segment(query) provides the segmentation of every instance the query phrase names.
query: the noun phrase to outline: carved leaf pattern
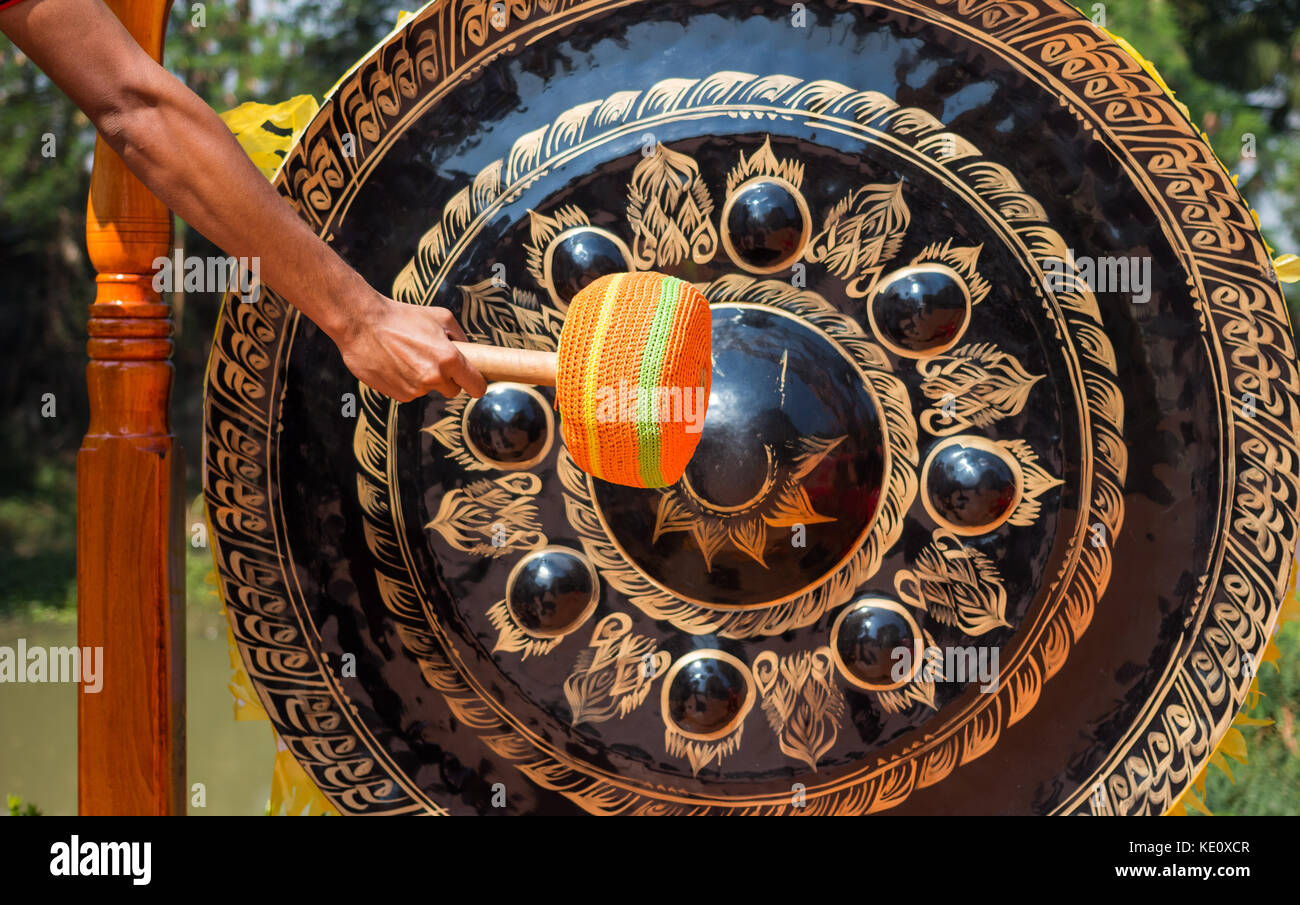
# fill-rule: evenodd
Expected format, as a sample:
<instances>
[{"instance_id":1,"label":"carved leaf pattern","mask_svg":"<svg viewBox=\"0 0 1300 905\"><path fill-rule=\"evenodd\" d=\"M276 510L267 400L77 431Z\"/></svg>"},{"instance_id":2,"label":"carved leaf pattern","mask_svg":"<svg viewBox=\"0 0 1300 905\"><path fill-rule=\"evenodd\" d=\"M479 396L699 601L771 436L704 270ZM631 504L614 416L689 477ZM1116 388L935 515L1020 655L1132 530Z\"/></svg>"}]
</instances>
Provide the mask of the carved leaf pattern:
<instances>
[{"instance_id":1,"label":"carved leaf pattern","mask_svg":"<svg viewBox=\"0 0 1300 905\"><path fill-rule=\"evenodd\" d=\"M1007 596L995 564L987 555L976 549L965 545L951 532L941 529L934 532L931 543L917 557L913 568L901 570L895 575L895 589L903 601L927 612L942 624L958 627L968 635L979 636L997 628L1010 627L1005 617Z\"/></svg>"},{"instance_id":2,"label":"carved leaf pattern","mask_svg":"<svg viewBox=\"0 0 1300 905\"><path fill-rule=\"evenodd\" d=\"M534 503L536 494L541 491L541 479L532 473L517 473L497 478L474 481L461 488L449 490L442 496L437 514L425 527L437 531L448 544L461 551L482 556L497 557L507 553L536 549L547 544L546 535L541 531L539 511Z\"/></svg>"},{"instance_id":3,"label":"carved leaf pattern","mask_svg":"<svg viewBox=\"0 0 1300 905\"><path fill-rule=\"evenodd\" d=\"M971 427L984 428L999 420L1016 415L1023 409L1031 389L1044 375L1030 375L1016 358L1003 352L992 344L981 343L962 347L954 351L918 361L917 369L922 377L921 392L936 403L923 412L920 419L922 425L931 435L942 436L956 434Z\"/></svg>"},{"instance_id":4,"label":"carved leaf pattern","mask_svg":"<svg viewBox=\"0 0 1300 905\"><path fill-rule=\"evenodd\" d=\"M771 140L770 135L765 138L762 146L748 158L741 152L739 163L728 174L726 185L726 192L728 196L739 186L747 180L755 176L773 176L783 179L797 189L801 188L805 165L794 159L778 160L771 148Z\"/></svg>"},{"instance_id":5,"label":"carved leaf pattern","mask_svg":"<svg viewBox=\"0 0 1300 905\"><path fill-rule=\"evenodd\" d=\"M1030 526L1038 519L1040 512L1040 503L1038 499L1044 492L1063 483L1063 479L1055 478L1040 465L1037 455L1025 440L998 441L998 445L1019 461L1023 477L1022 498L1008 520L1010 524L1022 527Z\"/></svg>"},{"instance_id":6,"label":"carved leaf pattern","mask_svg":"<svg viewBox=\"0 0 1300 905\"><path fill-rule=\"evenodd\" d=\"M534 293L505 285L489 278L476 284L460 287L462 298L461 326L470 338L489 342L499 346L555 352L564 319L556 308L542 305Z\"/></svg>"},{"instance_id":7,"label":"carved leaf pattern","mask_svg":"<svg viewBox=\"0 0 1300 905\"><path fill-rule=\"evenodd\" d=\"M525 660L529 655L545 655L554 649L563 639L559 637L541 638L529 635L511 614L507 601L502 599L489 608L487 613L489 620L498 633L498 639L493 648L493 652L519 652Z\"/></svg>"},{"instance_id":8,"label":"carved leaf pattern","mask_svg":"<svg viewBox=\"0 0 1300 905\"><path fill-rule=\"evenodd\" d=\"M838 724L845 708L845 698L833 678L833 663L829 647L823 646L811 651L802 651L779 659L773 651L763 651L755 658L752 669L758 689L763 698L763 710L784 754L805 762L815 771L818 759L834 746L838 733Z\"/></svg>"},{"instance_id":9,"label":"carved leaf pattern","mask_svg":"<svg viewBox=\"0 0 1300 905\"><path fill-rule=\"evenodd\" d=\"M657 650L653 639L630 633L633 620L625 613L614 613L601 620L595 627L588 647L579 654L573 671L564 684L564 693L572 713L571 722L574 726L581 722L595 723L624 717L644 701L655 679L666 672L670 662L669 652Z\"/></svg>"},{"instance_id":10,"label":"carved leaf pattern","mask_svg":"<svg viewBox=\"0 0 1300 905\"><path fill-rule=\"evenodd\" d=\"M644 159L635 169L628 187L627 218L635 234L632 250L634 266L643 269L674 266L689 258L697 263L706 263L715 255L718 244L718 233L711 219L714 206L708 187L692 157L667 149L660 143L654 154Z\"/></svg>"},{"instance_id":11,"label":"carved leaf pattern","mask_svg":"<svg viewBox=\"0 0 1300 905\"><path fill-rule=\"evenodd\" d=\"M851 297L865 297L886 265L898 252L910 222L910 212L903 196L903 182L891 184L870 184L855 190L835 205L827 215L822 229L809 243L806 258L813 263L824 263L836 275L847 281L846 292Z\"/></svg>"},{"instance_id":12,"label":"carved leaf pattern","mask_svg":"<svg viewBox=\"0 0 1300 905\"><path fill-rule=\"evenodd\" d=\"M933 243L922 250L912 261L911 265L920 265L930 263L942 264L956 271L965 280L972 306L978 305L989 294L991 287L989 283L978 271L978 259L983 245L967 246L954 246L950 238L941 243Z\"/></svg>"}]
</instances>

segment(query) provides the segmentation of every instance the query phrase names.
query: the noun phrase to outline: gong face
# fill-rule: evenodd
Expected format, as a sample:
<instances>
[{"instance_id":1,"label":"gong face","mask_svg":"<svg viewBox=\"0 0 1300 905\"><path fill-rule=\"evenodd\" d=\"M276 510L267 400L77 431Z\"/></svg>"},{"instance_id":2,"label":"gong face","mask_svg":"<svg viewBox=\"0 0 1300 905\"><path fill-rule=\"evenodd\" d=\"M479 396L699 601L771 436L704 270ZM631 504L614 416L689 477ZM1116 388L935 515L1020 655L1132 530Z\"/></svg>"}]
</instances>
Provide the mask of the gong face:
<instances>
[{"instance_id":1,"label":"gong face","mask_svg":"<svg viewBox=\"0 0 1300 905\"><path fill-rule=\"evenodd\" d=\"M660 413L700 429L699 451L675 486L648 490L609 485L580 472L562 444L551 390L496 383L483 398L394 403L357 384L326 337L275 297L225 310L209 370L207 486L226 603L246 664L278 731L320 789L345 813L1163 812L1196 773L1240 704L1273 622L1296 538L1295 368L1281 300L1248 212L1207 149L1150 76L1065 4L887 2L753 10L745 4L430 5L345 78L291 153L276 183L306 218L369 280L403 302L450 307L472 340L553 351L574 293L604 273L651 269L693 282L712 305L713 373L707 417L695 398L659 399ZM628 387L608 387L619 412L637 408Z\"/></svg>"}]
</instances>

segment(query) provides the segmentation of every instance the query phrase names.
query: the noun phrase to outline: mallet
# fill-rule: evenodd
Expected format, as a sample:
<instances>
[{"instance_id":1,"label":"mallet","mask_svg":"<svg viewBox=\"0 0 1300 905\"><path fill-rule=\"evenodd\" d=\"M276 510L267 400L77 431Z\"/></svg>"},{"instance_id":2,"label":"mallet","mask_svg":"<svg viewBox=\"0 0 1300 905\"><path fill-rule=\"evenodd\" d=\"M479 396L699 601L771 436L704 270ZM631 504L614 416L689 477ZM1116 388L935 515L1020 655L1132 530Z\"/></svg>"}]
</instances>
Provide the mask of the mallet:
<instances>
[{"instance_id":1,"label":"mallet","mask_svg":"<svg viewBox=\"0 0 1300 905\"><path fill-rule=\"evenodd\" d=\"M658 273L616 273L599 278L579 291L570 304L555 353L506 348L474 343L456 343L463 355L489 380L555 386L564 440L577 466L604 481L637 487L664 487L679 480L697 446L711 386L711 320L707 300L692 284Z\"/></svg>"}]
</instances>

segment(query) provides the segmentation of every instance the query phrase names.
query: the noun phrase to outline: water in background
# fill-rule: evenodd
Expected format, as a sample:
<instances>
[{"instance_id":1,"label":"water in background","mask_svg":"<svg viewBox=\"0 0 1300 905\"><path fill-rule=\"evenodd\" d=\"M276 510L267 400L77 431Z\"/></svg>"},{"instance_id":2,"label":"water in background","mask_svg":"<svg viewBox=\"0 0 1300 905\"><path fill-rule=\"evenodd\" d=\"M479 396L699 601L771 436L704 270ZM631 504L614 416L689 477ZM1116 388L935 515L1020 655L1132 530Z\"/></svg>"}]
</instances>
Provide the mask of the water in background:
<instances>
[{"instance_id":1,"label":"water in background","mask_svg":"<svg viewBox=\"0 0 1300 905\"><path fill-rule=\"evenodd\" d=\"M187 643L188 776L190 784L204 783L207 807L192 807L193 794L187 794L190 815L263 815L267 804L275 749L269 722L233 720L232 697L227 689L230 673L223 616L204 600L190 603L187 613ZM5 684L0 699L0 797L13 794L51 816L76 814L76 714L78 687L73 684ZM0 621L0 645L14 646L19 638L26 638L28 646L72 646L77 642L75 621Z\"/></svg>"}]
</instances>

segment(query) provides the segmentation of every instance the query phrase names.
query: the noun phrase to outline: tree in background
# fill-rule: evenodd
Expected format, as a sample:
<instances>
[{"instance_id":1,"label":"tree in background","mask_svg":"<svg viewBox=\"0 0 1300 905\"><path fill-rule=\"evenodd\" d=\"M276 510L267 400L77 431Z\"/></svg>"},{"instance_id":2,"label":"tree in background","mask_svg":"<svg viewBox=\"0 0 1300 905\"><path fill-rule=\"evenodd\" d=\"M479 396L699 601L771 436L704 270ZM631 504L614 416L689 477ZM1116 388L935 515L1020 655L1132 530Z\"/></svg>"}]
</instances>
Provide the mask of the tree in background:
<instances>
[{"instance_id":1,"label":"tree in background","mask_svg":"<svg viewBox=\"0 0 1300 905\"><path fill-rule=\"evenodd\" d=\"M1234 172L1242 173L1242 188L1248 198L1275 198L1281 222L1288 225L1290 235L1279 238L1289 246L1278 250L1300 253L1295 243L1300 242L1300 0L1181 0L1177 11L1187 39L1187 50L1196 75L1233 99L1220 116L1211 99L1192 110L1206 110L1204 126L1216 150ZM1255 159L1242 159L1247 134L1260 124ZM1299 323L1300 291L1289 292L1293 323Z\"/></svg>"},{"instance_id":2,"label":"tree in background","mask_svg":"<svg viewBox=\"0 0 1300 905\"><path fill-rule=\"evenodd\" d=\"M275 103L306 92L320 99L342 74L394 27L400 9L420 6L383 0L237 0L227 3L175 3L169 25L165 55L167 67L219 112L249 101Z\"/></svg>"},{"instance_id":3,"label":"tree in background","mask_svg":"<svg viewBox=\"0 0 1300 905\"><path fill-rule=\"evenodd\" d=\"M1203 132L1228 170L1239 177L1239 188L1258 209L1272 215L1272 225L1265 219L1264 232L1277 253L1300 250L1289 246L1300 240L1300 0L1107 0L1103 3L1075 2L1078 7L1097 22L1104 15L1105 27L1122 37L1153 63ZM1300 293L1294 283L1287 289L1293 323L1300 323ZM1290 235L1277 227L1289 225Z\"/></svg>"},{"instance_id":4,"label":"tree in background","mask_svg":"<svg viewBox=\"0 0 1300 905\"><path fill-rule=\"evenodd\" d=\"M279 0L275 2L238 1L222 4L177 2L172 11L164 57L167 67L219 113L247 102L278 103L303 93L321 99L340 77L394 27L404 3L378 0ZM221 303L221 294L207 293L172 294L177 329L175 361L177 370L173 412L174 428L195 463L202 439L202 386L208 351ZM210 241L177 221L176 244L185 254L203 257L222 253ZM200 492L202 475L198 466L187 470L187 489L191 498Z\"/></svg>"},{"instance_id":5,"label":"tree in background","mask_svg":"<svg viewBox=\"0 0 1300 905\"><path fill-rule=\"evenodd\" d=\"M0 514L0 617L19 609L70 608L75 586L74 457L88 420L84 381L86 312L93 297L93 272L84 247L85 213L94 131L88 120L9 42L0 37L0 274ZM220 112L247 101L274 103L305 92L319 97L393 27L402 4L380 0L240 0L200 3L177 0L171 11L164 64ZM203 367L220 299L195 296L177 315L175 426L190 456L189 492L197 493ZM211 245L177 223L177 239L197 254L213 253Z\"/></svg>"},{"instance_id":6,"label":"tree in background","mask_svg":"<svg viewBox=\"0 0 1300 905\"><path fill-rule=\"evenodd\" d=\"M19 478L37 453L38 438L57 437L62 447L84 408L84 388L78 392L86 306L93 293L84 240L86 194L94 132L89 122L52 83L6 41L0 45L0 267L5 277L0 317L0 439L3 444L0 483ZM53 392L55 417L50 417L44 394Z\"/></svg>"}]
</instances>

